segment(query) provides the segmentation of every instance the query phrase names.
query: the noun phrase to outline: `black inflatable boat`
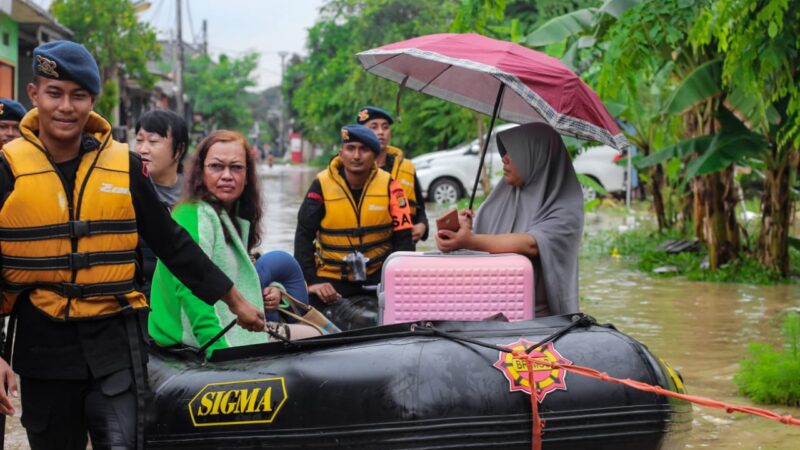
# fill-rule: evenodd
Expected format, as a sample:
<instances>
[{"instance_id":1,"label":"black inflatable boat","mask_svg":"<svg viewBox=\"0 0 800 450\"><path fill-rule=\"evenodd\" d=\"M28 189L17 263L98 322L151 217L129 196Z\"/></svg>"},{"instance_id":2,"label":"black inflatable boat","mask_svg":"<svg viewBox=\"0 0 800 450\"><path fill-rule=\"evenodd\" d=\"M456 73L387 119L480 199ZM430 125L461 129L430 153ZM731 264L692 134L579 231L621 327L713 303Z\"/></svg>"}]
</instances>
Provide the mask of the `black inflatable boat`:
<instances>
[{"instance_id":1,"label":"black inflatable boat","mask_svg":"<svg viewBox=\"0 0 800 450\"><path fill-rule=\"evenodd\" d=\"M532 419L526 366L505 353L468 342L472 340L510 347L530 346L551 337L550 342L539 348L542 358L591 367L618 377L629 378L675 390L683 389L679 377L640 343L609 326L598 326L589 316L577 315L545 318L522 322L433 322L375 327L286 344L281 342L220 350L208 362L189 351L153 350L149 364L150 382L155 398L150 403L147 432L147 448L236 449L362 448L391 449L531 448ZM691 426L690 404L546 367L536 369L534 392L541 400L540 412L545 424L542 446L546 449L647 449L682 448L682 440Z\"/></svg>"}]
</instances>

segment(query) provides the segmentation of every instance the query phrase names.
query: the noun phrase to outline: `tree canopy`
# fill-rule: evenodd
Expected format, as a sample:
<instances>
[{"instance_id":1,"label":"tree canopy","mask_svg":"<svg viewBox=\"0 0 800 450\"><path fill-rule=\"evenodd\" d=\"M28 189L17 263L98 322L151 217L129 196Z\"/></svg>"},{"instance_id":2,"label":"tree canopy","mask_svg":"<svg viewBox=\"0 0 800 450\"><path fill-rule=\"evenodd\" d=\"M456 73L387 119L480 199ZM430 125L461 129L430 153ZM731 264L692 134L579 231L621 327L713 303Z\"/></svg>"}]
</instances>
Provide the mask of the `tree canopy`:
<instances>
[{"instance_id":1,"label":"tree canopy","mask_svg":"<svg viewBox=\"0 0 800 450\"><path fill-rule=\"evenodd\" d=\"M399 119L393 128L393 143L412 155L448 147L474 137L474 121L471 111L412 91L403 92L400 102L400 111L397 111L397 85L369 74L362 69L355 56L359 52L400 40L447 30L457 14L457 3L432 0L332 0L323 9L320 20L309 30L307 44L309 56L289 68L283 85L295 119L295 127L311 140L331 148L338 142L340 126L354 122L358 108L364 105L374 105L385 109Z\"/></svg>"},{"instance_id":2,"label":"tree canopy","mask_svg":"<svg viewBox=\"0 0 800 450\"><path fill-rule=\"evenodd\" d=\"M258 63L258 56L255 52L238 59L231 58L226 55L221 55L216 63L208 55L200 55L188 61L185 77L185 92L192 98L194 111L203 114L205 124L212 129L221 128L233 129L246 132L252 124L252 114L250 109L247 105L252 94L247 90L257 85L252 75Z\"/></svg>"},{"instance_id":3,"label":"tree canopy","mask_svg":"<svg viewBox=\"0 0 800 450\"><path fill-rule=\"evenodd\" d=\"M117 81L120 68L128 76L147 88L151 88L157 79L147 70L147 61L160 58L160 47L157 41L155 32L149 24L139 21L132 3L127 0L55 0L50 7L53 15L59 22L74 31L74 40L83 44L95 58L99 68L103 87L96 109L102 114L108 116L118 103L119 87Z\"/></svg>"},{"instance_id":4,"label":"tree canopy","mask_svg":"<svg viewBox=\"0 0 800 450\"><path fill-rule=\"evenodd\" d=\"M95 57L101 72L101 77L105 80L112 76L118 67L123 67L127 75L146 87L151 87L156 80L147 68L147 61L160 58L160 51L155 32L149 24L139 21L131 2L127 0L55 0L51 6L51 11L59 22L74 31L74 40L83 44Z\"/></svg>"}]
</instances>

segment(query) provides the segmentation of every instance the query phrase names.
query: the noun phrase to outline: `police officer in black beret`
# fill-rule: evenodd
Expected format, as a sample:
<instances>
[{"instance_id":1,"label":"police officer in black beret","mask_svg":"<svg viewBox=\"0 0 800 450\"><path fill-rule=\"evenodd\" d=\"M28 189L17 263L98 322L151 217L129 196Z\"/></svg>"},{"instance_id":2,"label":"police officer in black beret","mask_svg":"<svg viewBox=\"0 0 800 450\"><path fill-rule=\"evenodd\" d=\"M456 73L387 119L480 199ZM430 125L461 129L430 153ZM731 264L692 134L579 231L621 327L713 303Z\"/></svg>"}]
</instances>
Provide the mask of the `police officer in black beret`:
<instances>
[{"instance_id":1,"label":"police officer in black beret","mask_svg":"<svg viewBox=\"0 0 800 450\"><path fill-rule=\"evenodd\" d=\"M140 313L148 307L143 295L134 289L136 239L140 233L175 275L200 298L211 304L222 298L247 330L264 330L263 312L250 305L162 206L138 156L125 145L111 140L111 124L92 111L101 88L100 75L94 59L84 47L71 41L54 41L37 47L33 53L34 80L26 87L34 108L23 117L20 126L22 137L6 144L0 164L0 236L2 283L0 312L16 318L13 369L20 377L22 390L22 422L32 449L86 449L88 432L94 449L143 448L146 370L146 358ZM0 362L0 412L9 416L15 410L6 393L19 395L6 351Z\"/></svg>"},{"instance_id":2,"label":"police officer in black beret","mask_svg":"<svg viewBox=\"0 0 800 450\"><path fill-rule=\"evenodd\" d=\"M19 124L23 117L27 112L23 105L18 102L11 99L4 98L0 98L0 148L12 140L21 136L19 129Z\"/></svg>"},{"instance_id":3,"label":"police officer in black beret","mask_svg":"<svg viewBox=\"0 0 800 450\"><path fill-rule=\"evenodd\" d=\"M374 304L370 310L377 311L377 300L374 292L363 287L380 283L380 273L383 262L390 253L400 250L413 250L411 231L412 226L408 201L402 188L387 172L378 168L374 161L380 152L380 142L371 130L361 125L348 125L341 129L342 142L339 154L331 160L327 168L319 173L309 189L298 213L298 223L295 236L295 257L303 269L309 288L311 304L318 308L329 310L349 303L342 298L351 299L357 296L368 296ZM332 319L342 329L372 325L377 323L365 323L358 318L352 323L337 322L338 313L331 312ZM373 315L369 320L376 321L378 316Z\"/></svg>"},{"instance_id":4,"label":"police officer in black beret","mask_svg":"<svg viewBox=\"0 0 800 450\"><path fill-rule=\"evenodd\" d=\"M416 170L412 161L405 158L403 150L390 145L394 120L390 114L381 108L370 106L360 108L356 117L357 122L371 129L376 135L381 145L381 150L376 161L379 167L388 172L403 188L409 201L413 223L412 238L414 242L427 239L429 228L421 186L416 175Z\"/></svg>"}]
</instances>

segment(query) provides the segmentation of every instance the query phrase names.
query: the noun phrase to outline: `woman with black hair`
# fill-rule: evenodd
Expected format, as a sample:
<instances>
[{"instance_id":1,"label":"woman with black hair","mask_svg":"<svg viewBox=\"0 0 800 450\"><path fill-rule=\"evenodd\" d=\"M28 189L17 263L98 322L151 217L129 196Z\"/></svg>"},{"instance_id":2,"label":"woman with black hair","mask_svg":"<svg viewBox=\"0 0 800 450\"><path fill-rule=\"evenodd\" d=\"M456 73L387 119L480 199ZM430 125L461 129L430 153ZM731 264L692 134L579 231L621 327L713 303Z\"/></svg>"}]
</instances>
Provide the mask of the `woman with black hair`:
<instances>
[{"instance_id":1,"label":"woman with black hair","mask_svg":"<svg viewBox=\"0 0 800 450\"><path fill-rule=\"evenodd\" d=\"M153 110L142 115L136 125L136 139L134 149L139 154L161 202L170 211L180 198L183 187L183 160L187 152L189 143L188 127L184 119L176 113L168 110ZM149 298L153 274L155 270L157 258L146 242L140 238L138 248L139 257L141 261L141 269L137 280L141 291Z\"/></svg>"}]
</instances>

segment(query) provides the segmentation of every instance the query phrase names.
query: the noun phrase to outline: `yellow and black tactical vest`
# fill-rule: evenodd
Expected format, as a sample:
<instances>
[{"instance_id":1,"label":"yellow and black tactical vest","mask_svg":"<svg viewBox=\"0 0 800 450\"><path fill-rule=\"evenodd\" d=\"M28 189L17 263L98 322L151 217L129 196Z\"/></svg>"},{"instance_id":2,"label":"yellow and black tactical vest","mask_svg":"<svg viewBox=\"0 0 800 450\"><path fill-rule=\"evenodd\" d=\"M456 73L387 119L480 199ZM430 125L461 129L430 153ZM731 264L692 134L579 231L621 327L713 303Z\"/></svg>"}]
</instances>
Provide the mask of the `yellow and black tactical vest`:
<instances>
[{"instance_id":1,"label":"yellow and black tactical vest","mask_svg":"<svg viewBox=\"0 0 800 450\"><path fill-rule=\"evenodd\" d=\"M0 209L0 249L3 281L0 314L10 313L18 296L26 291L32 304L52 318L62 320L94 318L116 314L126 307L141 308L147 306L145 296L134 290L135 252L138 234L130 190L130 158L128 146L111 140L111 126L99 115L92 113L85 129L102 143L99 148L82 154L75 177L74 190L68 192L59 172L35 132L38 127L38 112L35 108L24 117L20 127L24 137L4 146L5 159L15 179L14 187Z\"/></svg>"},{"instance_id":2,"label":"yellow and black tactical vest","mask_svg":"<svg viewBox=\"0 0 800 450\"><path fill-rule=\"evenodd\" d=\"M392 179L397 180L403 189L409 202L410 210L412 218L416 218L418 205L416 195L414 182L415 178L415 168L412 162L404 157L402 150L396 147L388 146L386 152L394 157L394 161L390 173Z\"/></svg>"},{"instance_id":3,"label":"yellow and black tactical vest","mask_svg":"<svg viewBox=\"0 0 800 450\"><path fill-rule=\"evenodd\" d=\"M348 253L359 251L369 258L367 265L367 274L371 275L380 270L383 262L390 253L393 223L390 211L390 197L389 184L391 180L389 173L375 167L364 186L361 198L355 199L339 171L341 161L338 156L332 160L327 169L316 175L321 185L325 208L325 213L317 238L317 275L321 277L354 281L343 260Z\"/></svg>"}]
</instances>

